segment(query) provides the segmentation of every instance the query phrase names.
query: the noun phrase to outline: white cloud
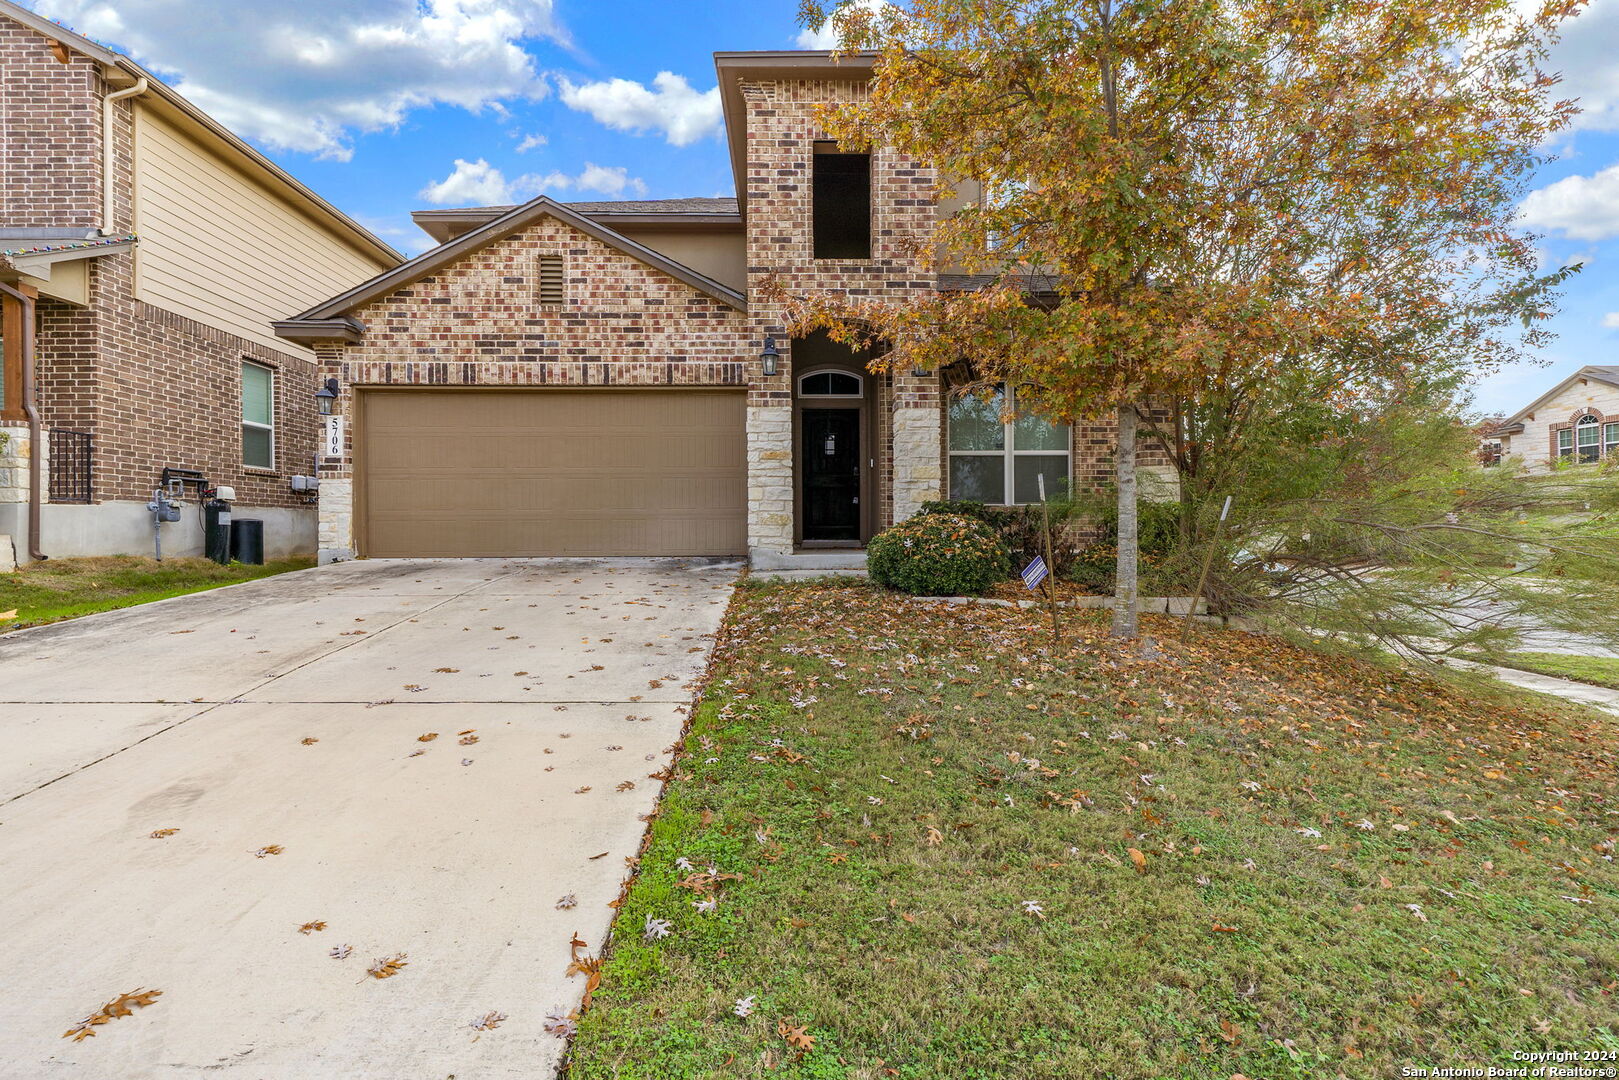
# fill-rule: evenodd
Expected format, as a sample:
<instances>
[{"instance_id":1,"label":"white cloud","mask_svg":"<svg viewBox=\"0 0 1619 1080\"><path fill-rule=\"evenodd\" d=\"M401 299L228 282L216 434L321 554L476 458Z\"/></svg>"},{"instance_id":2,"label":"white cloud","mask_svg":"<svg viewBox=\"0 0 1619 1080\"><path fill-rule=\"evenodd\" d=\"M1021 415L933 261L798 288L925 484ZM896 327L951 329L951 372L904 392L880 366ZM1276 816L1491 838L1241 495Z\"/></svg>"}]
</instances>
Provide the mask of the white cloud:
<instances>
[{"instance_id":1,"label":"white cloud","mask_svg":"<svg viewBox=\"0 0 1619 1080\"><path fill-rule=\"evenodd\" d=\"M39 13L122 49L160 73L181 92L234 131L275 147L344 160L352 156L351 135L397 126L414 109L443 103L471 110L500 109L502 100L543 98L549 89L522 42L540 37L568 46L567 34L556 20L553 0L280 0L275 4L205 0L33 0Z\"/></svg>"},{"instance_id":2,"label":"white cloud","mask_svg":"<svg viewBox=\"0 0 1619 1080\"><path fill-rule=\"evenodd\" d=\"M569 108L587 113L609 128L637 133L651 130L661 132L671 145L684 146L719 132L722 122L720 94L718 87L702 93L695 91L684 77L665 71L654 77L652 90L639 82L623 79L577 84L559 76L561 99Z\"/></svg>"},{"instance_id":3,"label":"white cloud","mask_svg":"<svg viewBox=\"0 0 1619 1080\"><path fill-rule=\"evenodd\" d=\"M647 186L641 179L628 177L625 167L603 167L588 162L579 176L573 179L573 185L582 191L591 191L611 195L619 195L627 189L644 196L647 192Z\"/></svg>"},{"instance_id":4,"label":"white cloud","mask_svg":"<svg viewBox=\"0 0 1619 1080\"><path fill-rule=\"evenodd\" d=\"M453 172L442 181L431 183L422 189L418 196L435 205L493 205L513 202L513 188L499 169L481 158L472 162L461 159L455 160Z\"/></svg>"},{"instance_id":5,"label":"white cloud","mask_svg":"<svg viewBox=\"0 0 1619 1080\"><path fill-rule=\"evenodd\" d=\"M1564 82L1553 90L1558 98L1578 98L1582 113L1573 120L1574 130L1619 130L1619 64L1614 55L1614 43L1619 40L1619 0L1593 0L1581 14L1563 24L1562 40L1554 46L1545 66L1547 70L1562 73ZM1526 0L1520 0L1519 9L1524 10Z\"/></svg>"},{"instance_id":6,"label":"white cloud","mask_svg":"<svg viewBox=\"0 0 1619 1080\"><path fill-rule=\"evenodd\" d=\"M521 153L548 145L548 138L542 134L530 134L523 138L516 147L516 152Z\"/></svg>"},{"instance_id":7,"label":"white cloud","mask_svg":"<svg viewBox=\"0 0 1619 1080\"><path fill-rule=\"evenodd\" d=\"M1570 176L1530 193L1520 206L1520 220L1532 228L1560 231L1572 239L1595 241L1619 235L1619 165L1612 165L1590 176Z\"/></svg>"},{"instance_id":8,"label":"white cloud","mask_svg":"<svg viewBox=\"0 0 1619 1080\"><path fill-rule=\"evenodd\" d=\"M625 167L606 167L587 162L580 174L572 176L556 170L544 175L532 173L508 179L501 170L481 158L474 161L456 159L452 172L445 179L429 184L419 192L419 197L434 205L469 206L507 205L523 202L542 193L572 190L617 196L627 192L644 195L648 190L644 180L629 176Z\"/></svg>"},{"instance_id":9,"label":"white cloud","mask_svg":"<svg viewBox=\"0 0 1619 1080\"><path fill-rule=\"evenodd\" d=\"M1609 312L1604 315L1601 321L1601 325L1607 329L1619 329L1619 312Z\"/></svg>"}]
</instances>

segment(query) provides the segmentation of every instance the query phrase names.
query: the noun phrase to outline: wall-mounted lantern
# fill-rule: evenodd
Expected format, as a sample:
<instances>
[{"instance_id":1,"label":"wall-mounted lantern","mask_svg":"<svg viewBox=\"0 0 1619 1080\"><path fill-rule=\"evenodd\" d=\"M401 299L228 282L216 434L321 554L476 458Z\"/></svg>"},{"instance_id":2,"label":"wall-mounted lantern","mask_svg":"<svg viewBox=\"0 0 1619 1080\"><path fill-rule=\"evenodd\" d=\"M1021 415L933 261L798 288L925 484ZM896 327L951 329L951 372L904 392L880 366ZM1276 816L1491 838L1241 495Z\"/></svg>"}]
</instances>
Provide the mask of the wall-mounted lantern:
<instances>
[{"instance_id":1,"label":"wall-mounted lantern","mask_svg":"<svg viewBox=\"0 0 1619 1080\"><path fill-rule=\"evenodd\" d=\"M340 385L336 378L328 378L321 389L314 394L319 415L326 416L332 415L334 404L339 395Z\"/></svg>"},{"instance_id":2,"label":"wall-mounted lantern","mask_svg":"<svg viewBox=\"0 0 1619 1080\"><path fill-rule=\"evenodd\" d=\"M761 356L763 375L767 377L773 377L778 374L780 354L773 336L767 336Z\"/></svg>"}]
</instances>

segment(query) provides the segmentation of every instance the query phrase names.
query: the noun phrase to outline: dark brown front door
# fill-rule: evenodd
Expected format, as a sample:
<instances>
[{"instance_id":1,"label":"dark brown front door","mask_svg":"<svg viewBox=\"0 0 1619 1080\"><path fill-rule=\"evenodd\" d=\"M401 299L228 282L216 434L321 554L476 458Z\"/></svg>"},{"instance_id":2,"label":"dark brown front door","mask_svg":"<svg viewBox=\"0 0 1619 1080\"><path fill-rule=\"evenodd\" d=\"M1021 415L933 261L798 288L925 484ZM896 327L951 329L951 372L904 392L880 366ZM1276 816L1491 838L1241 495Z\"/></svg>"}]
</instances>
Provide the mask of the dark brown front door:
<instances>
[{"instance_id":1,"label":"dark brown front door","mask_svg":"<svg viewBox=\"0 0 1619 1080\"><path fill-rule=\"evenodd\" d=\"M801 416L801 467L804 508L803 519L803 536L806 541L860 541L860 496L861 484L860 409L842 409L803 409Z\"/></svg>"}]
</instances>

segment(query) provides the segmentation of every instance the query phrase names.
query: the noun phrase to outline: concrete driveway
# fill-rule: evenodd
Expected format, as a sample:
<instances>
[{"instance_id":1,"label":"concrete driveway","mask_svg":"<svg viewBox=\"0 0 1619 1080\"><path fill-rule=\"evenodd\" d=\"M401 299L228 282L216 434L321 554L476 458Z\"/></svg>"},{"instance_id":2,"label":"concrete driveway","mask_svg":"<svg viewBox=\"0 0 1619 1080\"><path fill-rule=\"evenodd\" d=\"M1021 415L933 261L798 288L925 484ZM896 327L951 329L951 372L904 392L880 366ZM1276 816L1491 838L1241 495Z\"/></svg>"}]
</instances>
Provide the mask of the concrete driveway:
<instances>
[{"instance_id":1,"label":"concrete driveway","mask_svg":"<svg viewBox=\"0 0 1619 1080\"><path fill-rule=\"evenodd\" d=\"M654 800L696 680L704 668L738 567L692 560L473 560L349 562L0 638L0 1077L140 1078L207 1070L254 1078L549 1077L565 1046L541 1027L547 1014L577 1006L584 980L564 976L575 931L598 954ZM61 1035L107 1001L141 987L163 995L76 1043ZM366 976L373 959L404 953L407 965L387 980ZM510 1018L482 1033L469 1024L493 1011Z\"/></svg>"}]
</instances>

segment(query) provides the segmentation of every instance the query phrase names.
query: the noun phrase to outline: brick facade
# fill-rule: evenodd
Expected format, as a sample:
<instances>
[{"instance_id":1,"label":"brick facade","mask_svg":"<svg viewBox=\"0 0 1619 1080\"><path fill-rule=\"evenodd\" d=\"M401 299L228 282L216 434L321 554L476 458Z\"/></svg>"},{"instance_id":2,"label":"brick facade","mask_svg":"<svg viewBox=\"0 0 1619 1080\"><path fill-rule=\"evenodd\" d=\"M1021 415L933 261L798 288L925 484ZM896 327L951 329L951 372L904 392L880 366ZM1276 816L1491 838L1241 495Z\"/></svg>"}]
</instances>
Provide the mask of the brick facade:
<instances>
[{"instance_id":1,"label":"brick facade","mask_svg":"<svg viewBox=\"0 0 1619 1080\"><path fill-rule=\"evenodd\" d=\"M89 259L89 306L82 307L46 296L38 300L37 368L38 402L44 427L90 432L93 440L93 490L95 505L128 517L130 503L145 504L166 465L202 470L212 484L235 487L239 510L272 509L313 514L308 498L291 492L290 475L312 473L319 432L313 402L315 359L294 349L275 350L136 300L134 279L137 250ZM113 221L102 222L102 111L108 89L99 62L69 49L67 63L58 60L46 38L19 23L0 17L0 151L0 227L20 235L31 229L97 229L113 235L135 232L132 100L113 103ZM247 358L276 371L275 470L251 470L242 466L240 364ZM76 529L82 553L97 553L94 526ZM48 506L42 533L45 554L52 554L51 519L58 508ZM105 553L117 553L125 542L108 534Z\"/></svg>"},{"instance_id":2,"label":"brick facade","mask_svg":"<svg viewBox=\"0 0 1619 1080\"><path fill-rule=\"evenodd\" d=\"M19 23L0 16L0 228L24 228L48 224L89 229L98 227L101 208L101 148L100 101L105 90L98 65L88 57L69 52L66 65L57 59L45 38Z\"/></svg>"},{"instance_id":3,"label":"brick facade","mask_svg":"<svg viewBox=\"0 0 1619 1080\"><path fill-rule=\"evenodd\" d=\"M790 79L743 82L741 91L746 110L747 262L755 354L766 336L776 336L783 360L776 378L765 377L754 360L750 378L750 546L759 552L788 553L795 543L792 496L795 487L791 416L795 367L782 309L761 299L759 285L772 278L792 294L841 292L901 302L933 290L934 278L909 245L931 228L937 211L932 194L936 176L931 168L885 147L874 148L871 164L872 210L872 257L864 260L816 259L813 255L811 168L815 141L829 139L817 116L818 107L860 100L868 92L863 82ZM941 380L901 371L877 375L877 496L881 526L911 515L925 500L939 496L942 479L935 449L940 443Z\"/></svg>"}]
</instances>

